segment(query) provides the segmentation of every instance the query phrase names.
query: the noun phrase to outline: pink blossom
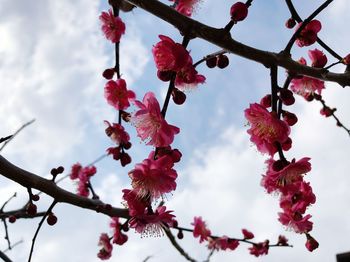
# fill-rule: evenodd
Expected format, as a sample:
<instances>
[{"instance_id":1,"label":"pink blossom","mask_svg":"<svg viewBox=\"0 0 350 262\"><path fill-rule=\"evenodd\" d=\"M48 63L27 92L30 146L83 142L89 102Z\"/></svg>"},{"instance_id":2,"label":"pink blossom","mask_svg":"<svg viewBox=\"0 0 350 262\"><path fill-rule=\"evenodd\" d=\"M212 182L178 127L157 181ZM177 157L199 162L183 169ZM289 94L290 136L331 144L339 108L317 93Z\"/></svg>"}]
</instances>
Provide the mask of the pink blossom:
<instances>
[{"instance_id":1,"label":"pink blossom","mask_svg":"<svg viewBox=\"0 0 350 262\"><path fill-rule=\"evenodd\" d=\"M242 2L237 2L231 6L230 11L231 19L235 22L241 21L245 19L247 17L248 13L248 8L246 4Z\"/></svg>"},{"instance_id":2,"label":"pink blossom","mask_svg":"<svg viewBox=\"0 0 350 262\"><path fill-rule=\"evenodd\" d=\"M321 29L321 23L317 20L311 20L300 33L296 40L296 44L300 47L307 46L311 45L316 42L317 38L317 34ZM303 24L301 23L300 22L296 29L297 30Z\"/></svg>"},{"instance_id":3,"label":"pink blossom","mask_svg":"<svg viewBox=\"0 0 350 262\"><path fill-rule=\"evenodd\" d=\"M194 226L193 234L195 238L200 237L199 242L201 243L206 240L207 240L210 235L211 235L211 231L206 227L206 223L203 221L201 217L194 217L194 222L190 224Z\"/></svg>"},{"instance_id":4,"label":"pink blossom","mask_svg":"<svg viewBox=\"0 0 350 262\"><path fill-rule=\"evenodd\" d=\"M113 230L114 231L113 238L113 243L115 244L122 245L128 240L128 236L122 233L121 230L121 226L122 226L119 221L119 218L117 217L112 217L112 222L111 220L110 226Z\"/></svg>"},{"instance_id":5,"label":"pink blossom","mask_svg":"<svg viewBox=\"0 0 350 262\"><path fill-rule=\"evenodd\" d=\"M102 12L99 18L102 23L102 27L101 28L107 39L111 41L112 43L116 43L120 41L121 35L125 33L125 25L121 19L119 18L121 17L115 17L111 9L107 12Z\"/></svg>"},{"instance_id":6,"label":"pink blossom","mask_svg":"<svg viewBox=\"0 0 350 262\"><path fill-rule=\"evenodd\" d=\"M306 212L307 207L316 202L316 197L313 192L309 182L302 181L298 181L288 186L281 189L282 195L280 199L280 207L287 211L298 212L302 214Z\"/></svg>"},{"instance_id":7,"label":"pink blossom","mask_svg":"<svg viewBox=\"0 0 350 262\"><path fill-rule=\"evenodd\" d=\"M154 152L152 152L149 157L139 164L136 164L134 169L128 173L132 181L132 186L137 193L139 197L143 198L149 196L153 200L159 198L159 197L176 189L176 183L177 173L173 168L174 164L173 160L170 156L166 155L154 159Z\"/></svg>"},{"instance_id":8,"label":"pink blossom","mask_svg":"<svg viewBox=\"0 0 350 262\"><path fill-rule=\"evenodd\" d=\"M135 103L140 109L134 115L131 120L136 127L137 132L139 137L143 140L149 140L147 145L152 145L156 147L165 147L169 145L173 142L175 134L179 133L180 129L174 126L168 124L161 114L159 104L157 100L152 92L148 92L144 97L142 102L136 100Z\"/></svg>"},{"instance_id":9,"label":"pink blossom","mask_svg":"<svg viewBox=\"0 0 350 262\"><path fill-rule=\"evenodd\" d=\"M160 41L153 47L152 51L155 63L158 70L163 71L178 71L188 63L189 59L191 59L189 54L187 50L179 43L175 43L172 39L168 37L163 35L159 35Z\"/></svg>"},{"instance_id":10,"label":"pink blossom","mask_svg":"<svg viewBox=\"0 0 350 262\"><path fill-rule=\"evenodd\" d=\"M94 166L89 166L83 167L78 163L74 165L73 165L71 170L70 177L73 181L74 180L78 179L78 183L77 194L81 196L88 197L89 193L89 188L88 188L90 177L94 175L96 172L96 167Z\"/></svg>"},{"instance_id":11,"label":"pink blossom","mask_svg":"<svg viewBox=\"0 0 350 262\"><path fill-rule=\"evenodd\" d=\"M209 236L208 245L208 249L223 250L227 250L227 249L231 250L235 250L239 245L239 241L234 239L230 239L226 236L222 236L224 237L221 237L214 239L210 237Z\"/></svg>"},{"instance_id":12,"label":"pink blossom","mask_svg":"<svg viewBox=\"0 0 350 262\"><path fill-rule=\"evenodd\" d=\"M327 58L325 54L321 51L317 49L313 49L315 50L310 50L308 51L308 55L312 62L312 65L313 67L322 68L327 64Z\"/></svg>"},{"instance_id":13,"label":"pink blossom","mask_svg":"<svg viewBox=\"0 0 350 262\"><path fill-rule=\"evenodd\" d=\"M149 206L151 205L151 204L149 200L150 199L140 198L135 190L124 189L122 190L123 194L123 198L126 202L126 205L129 211L129 215L132 216L142 215L145 213L145 209Z\"/></svg>"},{"instance_id":14,"label":"pink blossom","mask_svg":"<svg viewBox=\"0 0 350 262\"><path fill-rule=\"evenodd\" d=\"M143 235L160 236L162 233L162 228L166 226L167 227L173 226L174 220L175 215L169 214L174 211L166 211L166 207L164 206L159 206L154 213L149 213L132 217L129 222L131 228L135 228L136 232L140 233Z\"/></svg>"},{"instance_id":15,"label":"pink blossom","mask_svg":"<svg viewBox=\"0 0 350 262\"><path fill-rule=\"evenodd\" d=\"M203 84L206 80L205 76L201 75L197 72L192 64L193 63L188 63L188 64L179 70L176 76L175 83L175 87L180 90L183 91L191 90L195 88L199 84Z\"/></svg>"},{"instance_id":16,"label":"pink blossom","mask_svg":"<svg viewBox=\"0 0 350 262\"><path fill-rule=\"evenodd\" d=\"M253 239L254 238L254 234L246 229L242 229L242 233L244 237L244 239Z\"/></svg>"},{"instance_id":17,"label":"pink blossom","mask_svg":"<svg viewBox=\"0 0 350 262\"><path fill-rule=\"evenodd\" d=\"M73 165L71 169L70 177L72 180L78 178L80 170L82 169L82 167L80 163L77 163Z\"/></svg>"},{"instance_id":18,"label":"pink blossom","mask_svg":"<svg viewBox=\"0 0 350 262\"><path fill-rule=\"evenodd\" d=\"M313 95L316 91L319 95L323 91L321 90L325 88L324 83L324 81L306 76L304 76L300 78L296 78L292 79L291 84L291 90L297 94L298 94L302 96L307 100L309 100Z\"/></svg>"},{"instance_id":19,"label":"pink blossom","mask_svg":"<svg viewBox=\"0 0 350 262\"><path fill-rule=\"evenodd\" d=\"M281 144L287 140L290 132L289 126L283 121L277 118L276 114L268 112L266 108L259 104L255 103L256 104L250 104L250 108L245 110L245 116L249 122L252 127L247 131L251 136L250 140L256 144L258 150L262 153L269 153L272 157L277 150L276 145L275 147L276 142L281 143Z\"/></svg>"},{"instance_id":20,"label":"pink blossom","mask_svg":"<svg viewBox=\"0 0 350 262\"><path fill-rule=\"evenodd\" d=\"M295 181L297 180L303 175L310 171L311 171L311 165L309 162L310 158L305 157L301 159L297 161L296 162L293 158L292 162L282 168L282 169L278 170L274 170L273 166L276 161L272 160L273 161L268 161L268 170L266 174L269 178L270 180L275 182L276 186L284 186L290 184Z\"/></svg>"},{"instance_id":21,"label":"pink blossom","mask_svg":"<svg viewBox=\"0 0 350 262\"><path fill-rule=\"evenodd\" d=\"M118 79L117 81L111 80L107 82L104 91L105 98L106 98L108 103L116 109L119 110L123 110L127 109L130 105L130 103L129 102L134 100L136 96L134 92L130 90L127 90L126 85L126 83L124 79Z\"/></svg>"},{"instance_id":22,"label":"pink blossom","mask_svg":"<svg viewBox=\"0 0 350 262\"><path fill-rule=\"evenodd\" d=\"M266 255L268 254L269 246L269 240L265 240L264 242L256 243L258 244L253 244L252 247L248 248L250 250L250 254L251 254L257 257L265 254Z\"/></svg>"},{"instance_id":23,"label":"pink blossom","mask_svg":"<svg viewBox=\"0 0 350 262\"><path fill-rule=\"evenodd\" d=\"M178 12L186 16L190 17L194 11L196 7L196 5L201 1L199 0L179 0L178 3L175 8ZM173 2L176 0L169 0Z\"/></svg>"},{"instance_id":24,"label":"pink blossom","mask_svg":"<svg viewBox=\"0 0 350 262\"><path fill-rule=\"evenodd\" d=\"M107 234L106 233L102 233L99 240L98 245L102 247L101 248L97 256L102 260L106 260L110 258L112 255L112 253L113 247Z\"/></svg>"},{"instance_id":25,"label":"pink blossom","mask_svg":"<svg viewBox=\"0 0 350 262\"><path fill-rule=\"evenodd\" d=\"M279 219L278 219L281 223L289 228L293 229L296 233L305 233L311 231L314 223L308 220L312 217L309 214L303 217L299 212L285 211L284 213L280 212L279 215Z\"/></svg>"}]
</instances>

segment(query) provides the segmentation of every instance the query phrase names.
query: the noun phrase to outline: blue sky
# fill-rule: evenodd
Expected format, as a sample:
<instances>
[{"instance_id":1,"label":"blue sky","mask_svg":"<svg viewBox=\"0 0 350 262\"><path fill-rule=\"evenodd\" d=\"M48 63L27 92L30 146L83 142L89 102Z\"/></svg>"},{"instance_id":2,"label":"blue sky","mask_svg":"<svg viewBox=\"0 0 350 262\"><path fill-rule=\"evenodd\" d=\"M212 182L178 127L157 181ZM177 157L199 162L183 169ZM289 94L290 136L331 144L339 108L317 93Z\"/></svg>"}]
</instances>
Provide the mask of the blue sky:
<instances>
[{"instance_id":1,"label":"blue sky","mask_svg":"<svg viewBox=\"0 0 350 262\"><path fill-rule=\"evenodd\" d=\"M266 157L262 156L249 141L243 110L268 92L270 87L268 70L259 64L231 55L229 68L208 70L204 65L197 69L208 78L206 83L188 95L186 103L182 106L171 104L167 116L169 122L181 127L181 133L176 137L175 144L182 152L184 157L178 168L178 189L168 197L167 206L174 211L181 225L189 226L194 216L202 216L216 235L239 236L241 228L246 227L255 233L258 240L273 239L284 233L295 247L271 249L269 254L258 261L335 261L335 254L349 250L350 212L347 208L350 196L348 189L348 160L350 140L344 131L336 127L334 121L319 116L320 105L306 102L300 97L292 108L299 115L299 122L292 130L293 148L287 155L291 158L311 157L313 169L305 178L312 183L318 201L310 210L314 223L314 234L320 243L320 248L311 254L304 248L304 237L285 230L277 220L278 198L265 193L259 184ZM87 164L102 154L111 143L104 134L103 120L114 121L116 114L103 98L104 79L100 76L103 69L113 65L113 46L103 38L98 19L99 13L108 7L99 1L40 1L0 0L0 81L2 102L0 106L0 136L10 134L25 122L35 118L36 122L21 133L2 153L9 160L25 169L46 176L52 167L62 165L68 169L76 161ZM98 261L96 257L99 234L108 230L108 217L61 204L55 209L59 222L53 227L44 226L38 238L33 261L84 261ZM158 34L165 34L180 42L182 38L173 27L139 9L130 14L122 16L128 27L121 45L121 68L130 88L134 89L139 99L149 90L154 91L161 102L164 97L167 86L155 77L156 70L151 55L151 48L158 40ZM249 11L249 18L233 29L232 34L235 39L259 48L277 52L283 49L292 32L283 26L289 16L283 0L269 1L255 0ZM140 261L152 254L150 261L184 261L166 238L142 238L130 231L130 241L122 247L116 247L111 261ZM320 36L341 54L346 55L350 38L346 35L350 8L346 0L338 0L318 17L324 24ZM105 159L97 164L98 174L92 179L102 199L120 207L121 189L131 187L127 174L132 165L124 169L111 159ZM24 243L7 254L15 261L26 261L32 236L39 221L19 221L10 226L11 241L23 239ZM210 25L221 27L227 23L229 6L234 2L203 0L194 17ZM327 84L324 96L331 106L336 106L341 119L349 125L349 88L344 89L334 84ZM17 190L19 197L8 206L16 208L25 203L26 190L1 177L0 182L0 200L4 201ZM214 255L212 261L257 261L246 250L247 246L242 245L236 252L224 252ZM203 259L207 256L206 248L198 244L198 240L187 234L182 242L185 249L196 258ZM197 39L190 43L189 48L195 61L218 48ZM132 155L134 164L146 157L150 149L138 140L133 129L129 128L133 141ZM294 1L303 18L324 1L300 1ZM293 50L293 58L307 57L307 48ZM39 204L42 209L48 206L50 199L44 197ZM74 185L66 180L61 186L74 191ZM281 82L285 71L279 70ZM0 249L6 248L3 240ZM345 68L336 67L339 72Z\"/></svg>"}]
</instances>

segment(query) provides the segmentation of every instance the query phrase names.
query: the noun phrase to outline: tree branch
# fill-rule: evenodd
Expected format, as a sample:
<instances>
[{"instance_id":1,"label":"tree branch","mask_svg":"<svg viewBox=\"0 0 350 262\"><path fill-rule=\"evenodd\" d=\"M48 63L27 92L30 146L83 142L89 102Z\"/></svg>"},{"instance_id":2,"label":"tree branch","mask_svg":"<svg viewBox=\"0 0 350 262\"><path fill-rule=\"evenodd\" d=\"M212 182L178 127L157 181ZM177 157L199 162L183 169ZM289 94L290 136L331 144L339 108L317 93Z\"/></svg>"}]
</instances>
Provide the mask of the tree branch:
<instances>
[{"instance_id":1,"label":"tree branch","mask_svg":"<svg viewBox=\"0 0 350 262\"><path fill-rule=\"evenodd\" d=\"M0 155L0 174L21 185L27 188L33 188L42 191L53 198L58 202L66 203L83 208L93 210L107 215L111 217L116 216L123 218L129 218L128 210L120 208L110 208L105 203L100 200L95 199L91 199L79 196L63 189L56 185L53 181L46 179L22 169L14 165L8 161Z\"/></svg>"},{"instance_id":2,"label":"tree branch","mask_svg":"<svg viewBox=\"0 0 350 262\"><path fill-rule=\"evenodd\" d=\"M232 53L257 62L269 67L273 65L281 66L289 71L296 72L301 75L305 75L326 81L336 82L342 86L350 86L350 73L334 73L324 69L310 67L301 64L293 60L288 56L281 53L270 52L254 48L234 40L229 33L223 29L214 28L201 23L190 18L182 15L168 6L156 0L125 0L143 9L178 28L182 34L190 38L194 38L198 37L226 50Z\"/></svg>"}]
</instances>

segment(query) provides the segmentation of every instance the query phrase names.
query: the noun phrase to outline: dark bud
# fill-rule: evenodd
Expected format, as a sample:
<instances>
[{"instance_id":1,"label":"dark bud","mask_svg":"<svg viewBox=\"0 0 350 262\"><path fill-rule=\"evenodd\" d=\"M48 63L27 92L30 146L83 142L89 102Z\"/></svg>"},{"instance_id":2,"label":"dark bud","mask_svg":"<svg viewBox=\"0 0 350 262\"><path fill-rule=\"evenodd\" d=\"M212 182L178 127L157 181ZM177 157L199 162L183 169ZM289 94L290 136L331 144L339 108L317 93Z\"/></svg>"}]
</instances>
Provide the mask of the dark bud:
<instances>
[{"instance_id":1,"label":"dark bud","mask_svg":"<svg viewBox=\"0 0 350 262\"><path fill-rule=\"evenodd\" d=\"M126 142L128 143L123 144L123 148L127 150L131 148L132 144L130 142Z\"/></svg>"},{"instance_id":2,"label":"dark bud","mask_svg":"<svg viewBox=\"0 0 350 262\"><path fill-rule=\"evenodd\" d=\"M315 97L314 96L313 94L310 94L306 97L304 98L309 102L313 101Z\"/></svg>"},{"instance_id":3,"label":"dark bud","mask_svg":"<svg viewBox=\"0 0 350 262\"><path fill-rule=\"evenodd\" d=\"M36 195L32 195L32 197L31 197L33 201L39 201L40 197L38 194L34 194Z\"/></svg>"},{"instance_id":4,"label":"dark bud","mask_svg":"<svg viewBox=\"0 0 350 262\"><path fill-rule=\"evenodd\" d=\"M286 22L285 25L288 29L292 29L296 24L296 22L293 18L289 18Z\"/></svg>"},{"instance_id":5,"label":"dark bud","mask_svg":"<svg viewBox=\"0 0 350 262\"><path fill-rule=\"evenodd\" d=\"M175 104L180 105L184 103L186 99L186 94L181 91L175 88L172 92L172 97Z\"/></svg>"},{"instance_id":6,"label":"dark bud","mask_svg":"<svg viewBox=\"0 0 350 262\"><path fill-rule=\"evenodd\" d=\"M184 235L182 230L179 230L177 235L178 239L183 239Z\"/></svg>"},{"instance_id":7,"label":"dark bud","mask_svg":"<svg viewBox=\"0 0 350 262\"><path fill-rule=\"evenodd\" d=\"M287 122L289 126L292 126L296 124L298 120L297 116L293 113L287 111L283 111L282 116L283 114L283 119Z\"/></svg>"},{"instance_id":8,"label":"dark bud","mask_svg":"<svg viewBox=\"0 0 350 262\"><path fill-rule=\"evenodd\" d=\"M26 206L26 211L28 215L33 216L37 214L37 207L36 205L32 203L28 203L27 208Z\"/></svg>"},{"instance_id":9,"label":"dark bud","mask_svg":"<svg viewBox=\"0 0 350 262\"><path fill-rule=\"evenodd\" d=\"M49 214L46 220L48 224L48 225L52 226L56 224L57 222L57 217L52 213L50 214Z\"/></svg>"},{"instance_id":10,"label":"dark bud","mask_svg":"<svg viewBox=\"0 0 350 262\"><path fill-rule=\"evenodd\" d=\"M269 94L265 96L261 99L260 103L263 107L267 108L271 107L272 96L273 95Z\"/></svg>"},{"instance_id":11,"label":"dark bud","mask_svg":"<svg viewBox=\"0 0 350 262\"><path fill-rule=\"evenodd\" d=\"M105 79L109 80L113 78L115 72L113 68L108 68L110 69L105 69L102 75Z\"/></svg>"},{"instance_id":12,"label":"dark bud","mask_svg":"<svg viewBox=\"0 0 350 262\"><path fill-rule=\"evenodd\" d=\"M64 172L64 167L63 166L59 166L57 169L58 174L60 174Z\"/></svg>"},{"instance_id":13,"label":"dark bud","mask_svg":"<svg viewBox=\"0 0 350 262\"><path fill-rule=\"evenodd\" d=\"M10 217L9 215L8 221L11 223L15 223L17 218L15 217L17 216L12 215Z\"/></svg>"},{"instance_id":14,"label":"dark bud","mask_svg":"<svg viewBox=\"0 0 350 262\"><path fill-rule=\"evenodd\" d=\"M130 163L131 163L131 156L130 158L129 154L122 152L120 158L121 165L124 167L125 166Z\"/></svg>"},{"instance_id":15,"label":"dark bud","mask_svg":"<svg viewBox=\"0 0 350 262\"><path fill-rule=\"evenodd\" d=\"M171 77L173 72L171 71L162 71L158 70L157 73L157 77L162 81L167 82L171 80Z\"/></svg>"},{"instance_id":16,"label":"dark bud","mask_svg":"<svg viewBox=\"0 0 350 262\"><path fill-rule=\"evenodd\" d=\"M229 64L229 60L227 56L223 54L222 54L218 56L217 62L217 66L222 69L228 66Z\"/></svg>"},{"instance_id":17,"label":"dark bud","mask_svg":"<svg viewBox=\"0 0 350 262\"><path fill-rule=\"evenodd\" d=\"M52 168L50 172L52 176L56 177L58 174L58 172L56 168Z\"/></svg>"},{"instance_id":18,"label":"dark bud","mask_svg":"<svg viewBox=\"0 0 350 262\"><path fill-rule=\"evenodd\" d=\"M292 91L291 91L287 89L281 89L280 92L280 99L281 99L283 104L288 106L293 104L295 103L295 99L293 94Z\"/></svg>"},{"instance_id":19,"label":"dark bud","mask_svg":"<svg viewBox=\"0 0 350 262\"><path fill-rule=\"evenodd\" d=\"M216 66L217 62L217 57L215 56L211 57L207 59L206 60L206 64L208 68L214 68Z\"/></svg>"}]
</instances>

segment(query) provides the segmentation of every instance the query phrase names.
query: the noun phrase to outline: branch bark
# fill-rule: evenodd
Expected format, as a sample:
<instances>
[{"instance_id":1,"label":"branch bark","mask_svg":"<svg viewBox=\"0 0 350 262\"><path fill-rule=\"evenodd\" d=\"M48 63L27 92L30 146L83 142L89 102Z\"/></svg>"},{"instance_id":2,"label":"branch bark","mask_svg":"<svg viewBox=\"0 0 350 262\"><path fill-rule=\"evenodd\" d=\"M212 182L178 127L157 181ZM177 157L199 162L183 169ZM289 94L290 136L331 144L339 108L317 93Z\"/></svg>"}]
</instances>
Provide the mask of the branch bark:
<instances>
[{"instance_id":1,"label":"branch bark","mask_svg":"<svg viewBox=\"0 0 350 262\"><path fill-rule=\"evenodd\" d=\"M43 192L55 199L57 202L66 203L83 208L93 210L107 215L111 217L115 216L123 218L129 218L128 210L120 208L110 207L100 200L87 198L79 196L63 189L58 186L52 181L41 177L37 175L22 169L14 165L8 161L2 156L0 154L0 174L17 183L27 188L33 188Z\"/></svg>"},{"instance_id":2,"label":"branch bark","mask_svg":"<svg viewBox=\"0 0 350 262\"><path fill-rule=\"evenodd\" d=\"M277 53L262 50L246 45L235 40L231 36L231 34L222 28L214 28L182 15L172 8L156 0L125 0L128 2L139 7L176 27L181 33L189 38L195 38L197 37L207 41L232 53L257 62L269 67L276 65L284 68L291 72L296 72L301 75L305 75L322 80L335 82L344 87L346 86L350 86L350 73L334 73L324 69L315 68L303 65L295 61L282 52Z\"/></svg>"}]
</instances>

